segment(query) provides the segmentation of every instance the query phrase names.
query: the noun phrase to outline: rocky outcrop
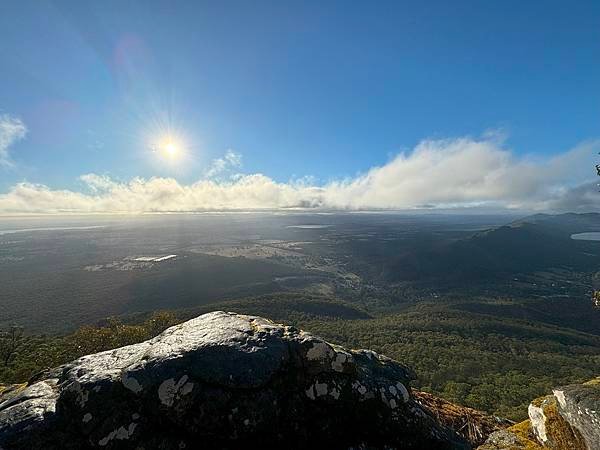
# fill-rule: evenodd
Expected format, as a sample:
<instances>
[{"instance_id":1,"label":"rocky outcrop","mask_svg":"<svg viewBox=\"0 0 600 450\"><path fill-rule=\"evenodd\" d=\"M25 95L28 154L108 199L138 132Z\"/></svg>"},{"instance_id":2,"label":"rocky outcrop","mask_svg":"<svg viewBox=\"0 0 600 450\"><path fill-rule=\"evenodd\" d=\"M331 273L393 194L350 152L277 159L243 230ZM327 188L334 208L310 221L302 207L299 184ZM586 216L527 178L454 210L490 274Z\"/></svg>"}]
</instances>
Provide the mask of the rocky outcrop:
<instances>
[{"instance_id":1,"label":"rocky outcrop","mask_svg":"<svg viewBox=\"0 0 600 450\"><path fill-rule=\"evenodd\" d=\"M595 380L587 383L565 386L553 390L553 394L533 401L529 406L528 410L529 420L499 433L494 433L489 436L485 444L479 450L524 449L583 450L595 450L600 449L600 380Z\"/></svg>"},{"instance_id":2,"label":"rocky outcrop","mask_svg":"<svg viewBox=\"0 0 600 450\"><path fill-rule=\"evenodd\" d=\"M551 395L533 401L529 406L528 410L529 420L533 436L539 444L546 448L557 449L586 450L588 448L577 429L573 428L569 422L565 419L555 396Z\"/></svg>"},{"instance_id":3,"label":"rocky outcrop","mask_svg":"<svg viewBox=\"0 0 600 450\"><path fill-rule=\"evenodd\" d=\"M134 448L138 449L225 448L305 448L308 444L326 448L374 448L435 449L468 448L464 440L434 419L412 396L409 383L413 375L409 369L395 361L367 350L346 350L295 328L275 324L262 318L215 311L170 328L155 338L141 343L83 357L32 379L27 385L6 389L0 393L0 449Z\"/></svg>"},{"instance_id":4,"label":"rocky outcrop","mask_svg":"<svg viewBox=\"0 0 600 450\"><path fill-rule=\"evenodd\" d=\"M484 445L480 446L477 450L543 450L543 448L533 441L522 435L514 430L510 428L509 429L496 431L490 434Z\"/></svg>"},{"instance_id":5,"label":"rocky outcrop","mask_svg":"<svg viewBox=\"0 0 600 450\"><path fill-rule=\"evenodd\" d=\"M582 437L585 444L588 449L600 449L600 378L583 384L565 386L554 390L553 394L556 399L561 417Z\"/></svg>"}]
</instances>

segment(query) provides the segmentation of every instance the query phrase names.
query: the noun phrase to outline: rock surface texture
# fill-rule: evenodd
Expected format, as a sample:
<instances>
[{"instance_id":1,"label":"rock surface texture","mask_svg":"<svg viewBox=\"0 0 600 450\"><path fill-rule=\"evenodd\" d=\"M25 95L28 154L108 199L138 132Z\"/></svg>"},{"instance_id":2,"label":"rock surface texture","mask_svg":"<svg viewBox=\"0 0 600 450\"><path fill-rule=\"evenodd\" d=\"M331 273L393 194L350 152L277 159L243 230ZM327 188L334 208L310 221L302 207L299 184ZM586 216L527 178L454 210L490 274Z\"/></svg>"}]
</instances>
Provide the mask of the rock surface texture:
<instances>
[{"instance_id":1,"label":"rock surface texture","mask_svg":"<svg viewBox=\"0 0 600 450\"><path fill-rule=\"evenodd\" d=\"M488 438L485 445L480 447L480 450L544 449L563 450L600 450L600 380L595 380L587 383L564 386L553 390L553 394L534 400L529 406L528 410L529 420L500 432L493 433Z\"/></svg>"},{"instance_id":2,"label":"rock surface texture","mask_svg":"<svg viewBox=\"0 0 600 450\"><path fill-rule=\"evenodd\" d=\"M585 444L588 449L600 449L600 380L595 380L588 383L577 385L571 385L553 390L553 395L556 399L561 417L581 436Z\"/></svg>"},{"instance_id":3,"label":"rock surface texture","mask_svg":"<svg viewBox=\"0 0 600 450\"><path fill-rule=\"evenodd\" d=\"M368 350L346 350L297 329L275 324L263 318L214 311L168 329L154 339L137 344L83 357L32 379L28 384L0 392L0 449L18 449L133 448L137 449L228 448L305 448L310 445L320 448L378 448L433 449L469 448L463 439L436 421L412 398L409 383L413 376L410 370L397 362Z\"/></svg>"}]
</instances>

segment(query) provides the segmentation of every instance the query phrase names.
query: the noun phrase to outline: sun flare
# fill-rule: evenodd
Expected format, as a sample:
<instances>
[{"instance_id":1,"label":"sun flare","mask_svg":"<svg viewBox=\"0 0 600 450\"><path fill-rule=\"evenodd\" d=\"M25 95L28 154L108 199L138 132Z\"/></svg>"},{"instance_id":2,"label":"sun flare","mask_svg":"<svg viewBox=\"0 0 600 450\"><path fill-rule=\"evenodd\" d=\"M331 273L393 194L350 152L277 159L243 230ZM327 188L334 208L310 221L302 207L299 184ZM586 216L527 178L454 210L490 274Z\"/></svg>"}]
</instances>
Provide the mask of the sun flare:
<instances>
[{"instance_id":1,"label":"sun flare","mask_svg":"<svg viewBox=\"0 0 600 450\"><path fill-rule=\"evenodd\" d=\"M172 157L176 156L177 152L177 146L172 142L168 142L165 146L165 150L168 156Z\"/></svg>"},{"instance_id":2,"label":"sun flare","mask_svg":"<svg viewBox=\"0 0 600 450\"><path fill-rule=\"evenodd\" d=\"M179 160L182 156L183 148L182 144L180 140L171 136L168 136L162 139L159 139L157 144L152 147L162 158L166 158L170 160Z\"/></svg>"}]
</instances>

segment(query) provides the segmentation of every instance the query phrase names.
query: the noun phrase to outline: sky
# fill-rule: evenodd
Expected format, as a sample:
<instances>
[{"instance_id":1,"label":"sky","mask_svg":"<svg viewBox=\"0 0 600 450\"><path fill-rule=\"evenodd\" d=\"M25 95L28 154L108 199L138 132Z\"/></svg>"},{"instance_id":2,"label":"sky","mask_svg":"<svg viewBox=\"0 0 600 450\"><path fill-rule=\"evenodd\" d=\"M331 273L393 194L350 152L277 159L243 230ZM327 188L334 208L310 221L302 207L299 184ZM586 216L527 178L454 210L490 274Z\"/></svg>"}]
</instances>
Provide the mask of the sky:
<instances>
[{"instance_id":1,"label":"sky","mask_svg":"<svg viewBox=\"0 0 600 450\"><path fill-rule=\"evenodd\" d=\"M516 1L250 1L5 1L0 7L0 214L90 212L194 211L229 209L274 209L307 208L340 210L411 209L597 211L600 203L594 164L600 161L600 2Z\"/></svg>"}]
</instances>

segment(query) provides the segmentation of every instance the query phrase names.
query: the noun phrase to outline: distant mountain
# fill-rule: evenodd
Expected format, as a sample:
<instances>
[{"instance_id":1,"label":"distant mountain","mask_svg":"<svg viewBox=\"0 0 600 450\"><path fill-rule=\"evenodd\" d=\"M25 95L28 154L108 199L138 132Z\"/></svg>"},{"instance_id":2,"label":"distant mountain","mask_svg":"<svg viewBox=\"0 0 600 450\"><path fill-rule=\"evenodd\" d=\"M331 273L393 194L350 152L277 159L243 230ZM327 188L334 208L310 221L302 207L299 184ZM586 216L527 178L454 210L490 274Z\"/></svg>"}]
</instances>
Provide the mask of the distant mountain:
<instances>
[{"instance_id":1,"label":"distant mountain","mask_svg":"<svg viewBox=\"0 0 600 450\"><path fill-rule=\"evenodd\" d=\"M449 250L450 260L459 267L478 268L504 272L527 272L552 267L590 268L600 254L600 243L588 241L579 241L571 239L571 234L593 231L600 231L600 214L563 214L557 216L538 214L514 222L508 225L478 233L470 238L454 243Z\"/></svg>"},{"instance_id":2,"label":"distant mountain","mask_svg":"<svg viewBox=\"0 0 600 450\"><path fill-rule=\"evenodd\" d=\"M537 214L512 222L506 225L476 233L469 237L453 241L442 242L426 250L417 247L414 252L406 253L395 259L390 268L390 276L395 279L436 278L453 278L465 276L495 277L502 274L527 273L550 268L569 268L588 272L593 271L600 263L600 242L575 240L570 235L578 233L600 231L600 214L595 213L583 214L568 213L559 215Z\"/></svg>"},{"instance_id":3,"label":"distant mountain","mask_svg":"<svg viewBox=\"0 0 600 450\"><path fill-rule=\"evenodd\" d=\"M566 213L561 215L540 214L532 215L516 221L508 225L510 228L519 228L526 227L535 228L539 232L545 233L551 235L568 238L573 234L587 232L596 232L600 231L600 213L594 213L579 214L575 213Z\"/></svg>"}]
</instances>

